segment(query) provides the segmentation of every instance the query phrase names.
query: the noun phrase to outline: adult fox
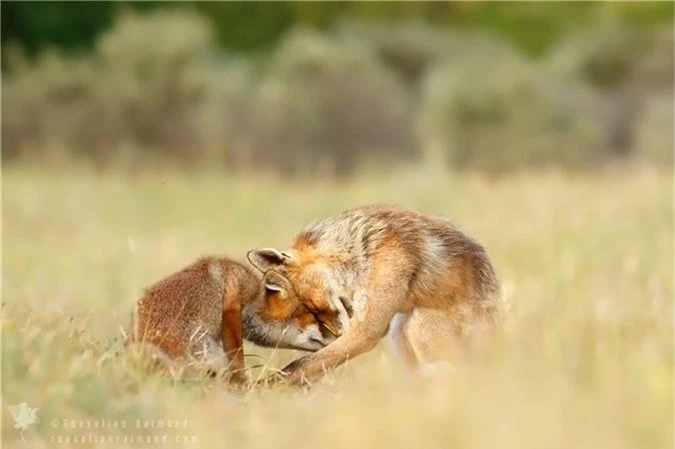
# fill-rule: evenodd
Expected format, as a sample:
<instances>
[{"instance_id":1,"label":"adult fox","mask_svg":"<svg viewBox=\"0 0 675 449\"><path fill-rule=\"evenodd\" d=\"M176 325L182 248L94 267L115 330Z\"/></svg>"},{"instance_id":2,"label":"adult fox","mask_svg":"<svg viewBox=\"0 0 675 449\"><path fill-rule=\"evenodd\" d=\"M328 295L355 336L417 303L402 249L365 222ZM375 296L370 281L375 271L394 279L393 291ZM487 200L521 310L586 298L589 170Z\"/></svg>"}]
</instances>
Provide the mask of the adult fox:
<instances>
[{"instance_id":1,"label":"adult fox","mask_svg":"<svg viewBox=\"0 0 675 449\"><path fill-rule=\"evenodd\" d=\"M299 232L288 249L282 251L266 248L249 251L248 260L262 272L276 272L288 281L285 287L289 296L298 298L314 313L332 313L337 315L341 334L332 344L296 360L284 368L290 383L307 381L373 348L390 329L397 351L409 367L443 359L456 353L465 338L482 334L493 329L499 318L500 288L495 271L483 246L459 230L447 219L429 216L392 206L365 206L346 211L332 217L315 221Z\"/></svg>"}]
</instances>

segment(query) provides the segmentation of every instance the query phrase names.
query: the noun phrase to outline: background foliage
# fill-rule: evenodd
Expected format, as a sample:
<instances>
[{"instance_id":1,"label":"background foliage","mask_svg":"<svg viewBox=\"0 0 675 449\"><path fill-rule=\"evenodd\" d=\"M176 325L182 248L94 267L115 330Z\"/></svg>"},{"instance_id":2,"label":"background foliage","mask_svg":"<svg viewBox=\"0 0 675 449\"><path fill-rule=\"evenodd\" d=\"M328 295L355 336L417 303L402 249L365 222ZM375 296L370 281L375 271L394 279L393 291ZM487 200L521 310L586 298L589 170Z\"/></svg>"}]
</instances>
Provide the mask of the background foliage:
<instances>
[{"instance_id":1,"label":"background foliage","mask_svg":"<svg viewBox=\"0 0 675 449\"><path fill-rule=\"evenodd\" d=\"M250 1L170 3L135 1L113 2L8 2L2 6L2 42L17 41L34 54L47 44L74 51L92 47L98 35L111 25L120 11L162 9L168 6L203 12L216 29L217 45L222 48L245 51L273 46L285 32L297 25L325 28L340 20L352 19L364 22L401 22L416 20L436 24L495 30L523 49L535 54L543 52L570 27L582 26L603 13L615 14L633 26L646 26L672 23L672 4L668 2L563 2L551 4L531 4L516 2L261 2Z\"/></svg>"},{"instance_id":2,"label":"background foliage","mask_svg":"<svg viewBox=\"0 0 675 449\"><path fill-rule=\"evenodd\" d=\"M534 167L588 168L619 160L670 164L672 157L673 3L535 3L239 2L156 3L134 2L68 3L11 2L3 5L3 162L25 159L84 158L104 168L113 164L130 168L177 162L186 167L213 165L232 170L251 168L276 171L289 176L315 175L345 177L361 169L419 162L431 168L475 169L494 173Z\"/></svg>"}]
</instances>

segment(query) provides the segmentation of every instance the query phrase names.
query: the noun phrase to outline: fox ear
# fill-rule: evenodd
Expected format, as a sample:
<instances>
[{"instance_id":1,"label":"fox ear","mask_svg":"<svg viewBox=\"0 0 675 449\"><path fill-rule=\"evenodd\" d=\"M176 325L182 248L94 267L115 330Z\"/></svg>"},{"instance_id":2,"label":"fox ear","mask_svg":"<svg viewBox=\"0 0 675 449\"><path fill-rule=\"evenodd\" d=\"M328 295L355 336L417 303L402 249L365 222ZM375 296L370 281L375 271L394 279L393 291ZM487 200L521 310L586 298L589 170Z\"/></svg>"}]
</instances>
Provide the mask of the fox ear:
<instances>
[{"instance_id":1,"label":"fox ear","mask_svg":"<svg viewBox=\"0 0 675 449\"><path fill-rule=\"evenodd\" d=\"M266 292L279 293L283 298L287 297L287 285L288 281L280 274L273 270L269 270L264 273L263 281Z\"/></svg>"},{"instance_id":2,"label":"fox ear","mask_svg":"<svg viewBox=\"0 0 675 449\"><path fill-rule=\"evenodd\" d=\"M249 251L247 254L247 258L254 267L263 273L269 269L282 265L292 258L287 253L279 251L273 248L263 248Z\"/></svg>"}]
</instances>

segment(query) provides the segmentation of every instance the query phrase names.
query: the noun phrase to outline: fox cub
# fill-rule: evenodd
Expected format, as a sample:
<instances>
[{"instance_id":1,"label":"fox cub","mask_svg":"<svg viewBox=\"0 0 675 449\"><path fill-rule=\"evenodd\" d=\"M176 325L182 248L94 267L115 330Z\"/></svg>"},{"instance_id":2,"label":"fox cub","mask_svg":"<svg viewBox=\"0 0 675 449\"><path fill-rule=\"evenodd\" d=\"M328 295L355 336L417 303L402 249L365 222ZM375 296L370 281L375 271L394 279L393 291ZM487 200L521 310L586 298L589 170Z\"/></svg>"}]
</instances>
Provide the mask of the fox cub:
<instances>
[{"instance_id":1,"label":"fox cub","mask_svg":"<svg viewBox=\"0 0 675 449\"><path fill-rule=\"evenodd\" d=\"M262 272L275 272L296 297L317 315L329 312L336 315L338 339L332 344L297 360L284 369L291 383L303 382L322 375L326 371L373 348L382 337L389 332L402 359L409 367L455 357L463 342L491 334L500 317L500 283L486 250L480 243L460 230L450 220L392 206L364 206L313 222L300 231L286 249L262 248L248 252L248 260Z\"/></svg>"},{"instance_id":2,"label":"fox cub","mask_svg":"<svg viewBox=\"0 0 675 449\"><path fill-rule=\"evenodd\" d=\"M127 344L140 343L144 349L150 349L156 363L172 371L179 359L195 362L194 364L211 372L220 372L227 366L232 381L246 382L243 346L243 338L262 346L315 351L324 347L337 338L328 330L334 328L337 317L327 313L315 315L297 299L285 293L285 280L274 273L259 274L244 264L225 257L207 256L172 274L146 289L132 313L132 327Z\"/></svg>"}]
</instances>

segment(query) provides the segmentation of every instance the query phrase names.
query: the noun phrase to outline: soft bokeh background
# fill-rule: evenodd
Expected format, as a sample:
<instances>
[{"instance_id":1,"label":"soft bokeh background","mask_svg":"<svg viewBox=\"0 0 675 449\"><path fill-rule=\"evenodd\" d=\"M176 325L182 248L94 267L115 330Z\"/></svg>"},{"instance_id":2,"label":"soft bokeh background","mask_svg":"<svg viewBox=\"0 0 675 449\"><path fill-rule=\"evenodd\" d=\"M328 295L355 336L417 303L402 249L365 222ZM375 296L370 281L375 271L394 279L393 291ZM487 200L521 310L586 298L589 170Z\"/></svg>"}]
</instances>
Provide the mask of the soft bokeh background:
<instances>
[{"instance_id":1,"label":"soft bokeh background","mask_svg":"<svg viewBox=\"0 0 675 449\"><path fill-rule=\"evenodd\" d=\"M589 168L617 159L633 158L663 164L672 162L673 13L671 3L506 4L494 3L217 3L177 4L116 2L49 4L10 2L3 6L3 163L31 157L39 160L76 157L103 167L121 164L126 170L168 164L221 167L223 171L266 170L289 176L349 177L366 166L384 171L403 163L501 172L533 167Z\"/></svg>"},{"instance_id":2,"label":"soft bokeh background","mask_svg":"<svg viewBox=\"0 0 675 449\"><path fill-rule=\"evenodd\" d=\"M292 447L667 448L673 445L673 3L327 3L2 2L2 288L2 442L9 447L93 447L91 436L167 436L167 441L147 444L156 447ZM284 246L307 220L371 202L390 202L449 217L487 246L502 279L510 308L495 353L488 359L422 375L407 375L398 364L387 341L304 391L289 389L237 392L214 380L172 382L147 372L119 348L118 335L143 287L208 252L241 257L253 246ZM277 368L301 354L246 346L253 377L264 367ZM39 423L15 421L7 406L24 402L38 408ZM92 428L95 420L126 421L126 429ZM181 428L157 428L165 420L180 420ZM155 428L137 428L137 419L155 421Z\"/></svg>"}]
</instances>

